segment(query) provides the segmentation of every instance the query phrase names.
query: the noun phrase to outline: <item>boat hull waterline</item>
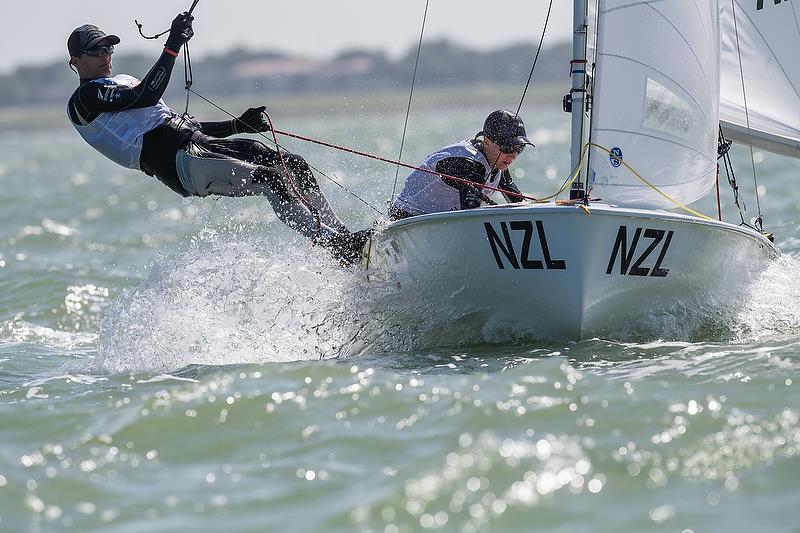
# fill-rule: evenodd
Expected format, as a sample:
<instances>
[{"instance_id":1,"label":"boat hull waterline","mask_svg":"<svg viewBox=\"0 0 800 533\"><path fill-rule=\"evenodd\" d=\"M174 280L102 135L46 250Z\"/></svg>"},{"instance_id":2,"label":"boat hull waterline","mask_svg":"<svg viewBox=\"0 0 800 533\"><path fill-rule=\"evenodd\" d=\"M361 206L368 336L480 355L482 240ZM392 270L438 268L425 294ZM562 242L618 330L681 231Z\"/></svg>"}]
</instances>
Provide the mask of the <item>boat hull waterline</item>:
<instances>
[{"instance_id":1,"label":"boat hull waterline","mask_svg":"<svg viewBox=\"0 0 800 533\"><path fill-rule=\"evenodd\" d=\"M368 278L375 282L388 282L406 303L407 311L433 323L446 324L455 344L467 339L492 342L508 340L505 336L543 340L582 339L623 333L636 335L638 328L650 329L661 320L710 316L735 311L755 279L778 254L767 238L750 228L663 211L619 208L595 203L585 210L575 206L517 204L418 216L392 223L374 236L366 260ZM440 331L439 344L450 337Z\"/></svg>"}]
</instances>

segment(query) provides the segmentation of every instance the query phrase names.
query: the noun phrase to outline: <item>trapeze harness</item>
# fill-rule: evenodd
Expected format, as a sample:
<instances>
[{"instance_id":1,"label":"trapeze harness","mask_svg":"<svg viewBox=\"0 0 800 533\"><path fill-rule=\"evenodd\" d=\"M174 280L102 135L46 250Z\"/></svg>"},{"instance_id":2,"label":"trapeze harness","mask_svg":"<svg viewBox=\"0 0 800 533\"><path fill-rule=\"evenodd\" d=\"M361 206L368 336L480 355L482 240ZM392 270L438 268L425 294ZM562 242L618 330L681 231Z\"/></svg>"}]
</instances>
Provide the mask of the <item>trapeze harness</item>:
<instances>
[{"instance_id":1,"label":"trapeze harness","mask_svg":"<svg viewBox=\"0 0 800 533\"><path fill-rule=\"evenodd\" d=\"M445 147L430 155L421 163L420 168L469 180L473 185L455 182L423 170L414 170L407 176L404 188L393 205L393 218L401 218L429 213L475 208L480 205L481 196L489 198L500 188L512 191L519 191L513 184L508 171L499 172L492 168L481 150L482 144L480 140L468 139Z\"/></svg>"}]
</instances>

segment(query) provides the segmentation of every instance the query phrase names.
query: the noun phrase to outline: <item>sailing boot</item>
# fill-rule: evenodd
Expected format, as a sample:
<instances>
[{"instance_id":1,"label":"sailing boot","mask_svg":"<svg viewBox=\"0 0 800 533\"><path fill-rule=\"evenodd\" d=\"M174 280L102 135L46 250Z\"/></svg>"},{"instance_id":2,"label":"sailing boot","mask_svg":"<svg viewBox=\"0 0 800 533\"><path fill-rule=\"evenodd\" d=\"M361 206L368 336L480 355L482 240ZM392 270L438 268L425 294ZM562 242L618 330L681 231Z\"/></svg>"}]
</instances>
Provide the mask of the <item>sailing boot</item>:
<instances>
[{"instance_id":1,"label":"sailing boot","mask_svg":"<svg viewBox=\"0 0 800 533\"><path fill-rule=\"evenodd\" d=\"M373 232L372 228L351 233L348 231L333 234L331 233L323 234L317 239L311 239L314 243L327 248L333 257L339 261L343 266L348 267L358 264L363 257L365 246L371 237Z\"/></svg>"}]
</instances>

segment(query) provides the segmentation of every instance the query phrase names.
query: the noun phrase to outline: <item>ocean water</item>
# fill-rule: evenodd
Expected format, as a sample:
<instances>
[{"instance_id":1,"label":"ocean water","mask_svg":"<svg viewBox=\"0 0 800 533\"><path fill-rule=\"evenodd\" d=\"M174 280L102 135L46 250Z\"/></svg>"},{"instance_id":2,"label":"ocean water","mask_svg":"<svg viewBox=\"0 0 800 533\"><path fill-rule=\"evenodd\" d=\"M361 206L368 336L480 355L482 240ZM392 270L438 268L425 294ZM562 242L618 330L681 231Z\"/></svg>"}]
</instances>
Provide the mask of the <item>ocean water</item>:
<instances>
[{"instance_id":1,"label":"ocean water","mask_svg":"<svg viewBox=\"0 0 800 533\"><path fill-rule=\"evenodd\" d=\"M417 334L420 323L387 332L392 310L356 269L347 270L285 228L262 199L181 199L147 176L118 168L89 149L65 123L46 131L0 131L0 531L343 531L383 532L450 531L800 531L800 394L800 252L798 162L755 152L758 187L767 230L774 231L781 257L764 272L735 316L707 335L687 337L686 316L658 320L653 338L609 338L541 344L531 340L462 345L442 332L446 346L431 349ZM394 167L298 142L285 143L313 163L335 208L354 230L370 225L393 192ZM403 114L352 110L313 117L275 115L276 127L389 157L397 155ZM522 112L537 148L520 156L516 178L524 192L552 193L568 173L568 116L532 107ZM403 159L414 163L435 147L475 133L488 109L464 108L414 113ZM737 149L734 155L749 217L757 215L749 151ZM706 198L697 207L713 213L716 202ZM729 206L725 218L739 217Z\"/></svg>"}]
</instances>

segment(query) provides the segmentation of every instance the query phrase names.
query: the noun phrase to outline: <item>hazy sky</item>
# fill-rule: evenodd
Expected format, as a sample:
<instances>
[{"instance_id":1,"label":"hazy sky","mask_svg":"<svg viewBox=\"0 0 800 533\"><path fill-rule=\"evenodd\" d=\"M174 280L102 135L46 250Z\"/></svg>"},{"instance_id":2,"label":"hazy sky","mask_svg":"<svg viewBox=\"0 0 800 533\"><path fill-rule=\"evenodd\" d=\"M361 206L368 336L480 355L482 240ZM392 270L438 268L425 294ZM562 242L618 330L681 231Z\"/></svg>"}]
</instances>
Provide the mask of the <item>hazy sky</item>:
<instances>
[{"instance_id":1,"label":"hazy sky","mask_svg":"<svg viewBox=\"0 0 800 533\"><path fill-rule=\"evenodd\" d=\"M328 57L344 49L355 47L386 50L395 56L417 42L426 0L200 0L195 12L195 36L191 42L191 50L198 57L238 45L253 49L274 49L317 57ZM108 33L116 33L122 40L122 50L144 50L157 55L166 37L156 41L146 41L138 35L134 19L143 23L145 33L151 34L168 28L175 15L191 6L191 0L143 0L128 2L109 0L23 0L4 10L3 30L0 34L0 71L6 72L21 64L41 64L61 57L67 62L66 39L73 28L85 23L96 24ZM430 0L425 39L445 37L476 48L492 48L518 41L536 41L540 35L548 4L548 0ZM546 42L569 39L571 28L571 1L555 0Z\"/></svg>"}]
</instances>

